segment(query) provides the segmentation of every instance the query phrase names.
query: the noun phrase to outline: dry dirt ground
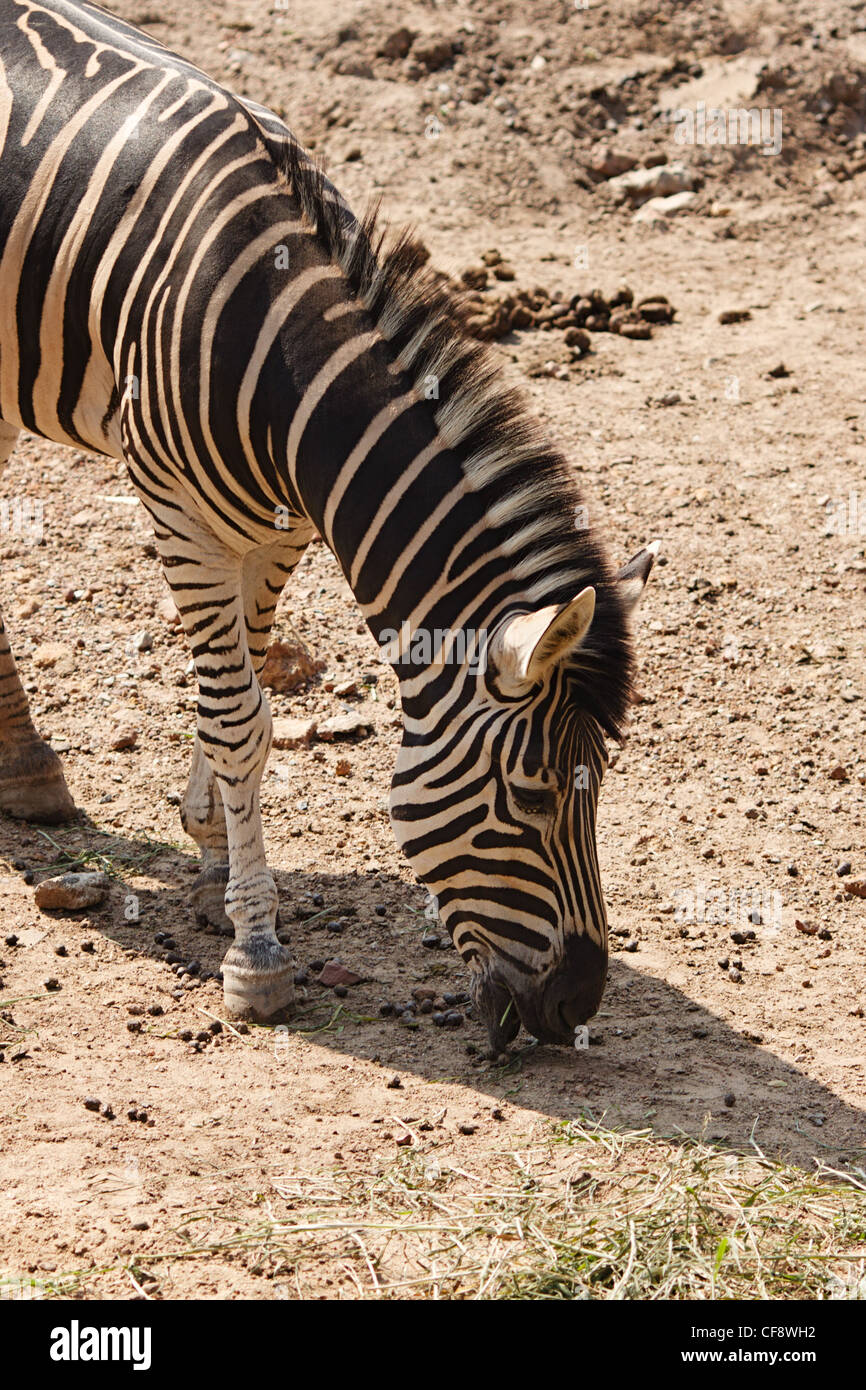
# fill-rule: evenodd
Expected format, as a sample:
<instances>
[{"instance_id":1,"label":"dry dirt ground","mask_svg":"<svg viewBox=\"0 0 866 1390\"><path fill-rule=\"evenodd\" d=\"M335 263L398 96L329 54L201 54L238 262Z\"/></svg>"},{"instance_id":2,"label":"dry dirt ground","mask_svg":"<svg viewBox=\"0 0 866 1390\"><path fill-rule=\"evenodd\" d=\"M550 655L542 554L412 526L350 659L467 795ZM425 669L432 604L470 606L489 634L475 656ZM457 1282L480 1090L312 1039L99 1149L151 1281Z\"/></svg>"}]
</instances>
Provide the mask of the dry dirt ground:
<instances>
[{"instance_id":1,"label":"dry dirt ground","mask_svg":"<svg viewBox=\"0 0 866 1390\"><path fill-rule=\"evenodd\" d=\"M866 1070L863 952L866 900L846 890L866 873L866 431L864 283L866 16L863 0L837 4L523 3L321 5L118 1L114 7L220 79L280 111L358 207L378 192L391 219L415 221L435 263L456 276L495 246L515 270L515 288L541 285L565 297L594 286L668 296L677 316L646 342L596 332L590 355L574 363L557 330L514 332L498 346L580 475L592 516L622 560L655 536L663 545L639 621L641 704L601 796L599 840L613 942L609 986L585 1052L516 1045L504 1066L484 1060L479 1026L407 1028L378 1010L426 983L459 995L468 981L454 950L422 948L425 896L396 852L384 807L400 724L396 693L329 552L312 545L281 606L276 633L298 632L328 668L300 694L272 697L275 715L362 712L373 733L350 746L321 743L273 755L263 794L266 837L299 965L336 956L365 978L343 998L312 982L289 1032L224 1030L196 1048L195 1035L222 1014L217 980L179 982L154 934L170 931L177 956L216 971L226 942L197 928L186 899L196 861L177 819L190 756L195 700L184 641L156 608L166 594L140 508L115 464L27 437L9 463L3 495L43 501L44 540L2 536L4 612L40 728L60 751L82 819L56 831L0 820L0 1232L0 1269L93 1297L358 1297L372 1282L353 1241L309 1243L282 1271L231 1236L305 1207L302 1193L350 1178L373 1185L410 1147L471 1176L576 1115L647 1132L648 1145L682 1133L737 1152L757 1144L811 1172L817 1158L846 1174L863 1167ZM678 146L660 111L700 101L779 107L785 135L780 153ZM645 166L680 159L697 180L696 197L675 216L638 220L595 169L604 146ZM88 917L39 913L32 892L57 857L86 855L113 874L109 903ZM139 730L133 749L110 751L124 727ZM332 686L350 678L359 694L340 699ZM702 891L723 905L699 918ZM152 649L131 642L145 628Z\"/></svg>"}]
</instances>

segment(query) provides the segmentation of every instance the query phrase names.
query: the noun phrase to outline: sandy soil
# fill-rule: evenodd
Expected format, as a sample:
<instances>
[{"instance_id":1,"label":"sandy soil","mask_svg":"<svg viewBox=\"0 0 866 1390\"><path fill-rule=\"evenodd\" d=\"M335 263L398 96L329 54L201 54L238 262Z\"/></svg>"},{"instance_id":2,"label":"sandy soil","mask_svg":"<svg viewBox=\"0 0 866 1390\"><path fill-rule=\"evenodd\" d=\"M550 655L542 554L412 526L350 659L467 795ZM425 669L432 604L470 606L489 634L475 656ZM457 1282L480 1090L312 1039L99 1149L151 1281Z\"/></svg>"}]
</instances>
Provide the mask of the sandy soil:
<instances>
[{"instance_id":1,"label":"sandy soil","mask_svg":"<svg viewBox=\"0 0 866 1390\"><path fill-rule=\"evenodd\" d=\"M116 0L115 8L229 84L282 112L358 207L380 192L390 218L415 221L437 264L456 276L494 246L515 269L516 285L571 294L595 286L668 296L677 318L645 342L597 332L589 357L572 363L561 332L518 331L499 345L584 482L592 514L622 560L657 535L664 548L639 620L642 703L601 797L599 841L614 944L608 990L585 1052L519 1047L505 1068L484 1060L479 1025L408 1030L378 1010L426 983L459 995L468 981L455 952L423 949L425 897L396 853L384 807L400 724L395 691L329 553L311 546L279 610L277 634L299 633L328 669L300 695L272 697L275 715L363 713L374 731L360 742L274 753L263 796L268 848L299 965L336 956L365 978L342 999L312 982L290 1031L194 1036L222 1014L218 981L178 980L154 934L170 931L179 957L216 971L226 942L197 928L186 899L196 858L177 821L189 760L195 699L184 641L156 608L166 594L140 507L114 464L27 438L10 461L3 493L43 499L44 543L3 536L3 607L40 728L61 752L82 820L55 831L0 820L0 1268L48 1279L76 1269L91 1296L139 1297L121 1265L170 1248L194 1211L225 1232L287 1207L274 1181L303 1174L385 1172L408 1125L430 1119L425 1144L471 1172L549 1123L585 1112L662 1136L683 1132L743 1150L750 1142L801 1163L863 1164L866 1052L862 962L866 901L846 889L866 874L866 398L863 390L866 12L860 4L603 5L347 3L334 13L303 0L285 10L232 0L220 7ZM782 153L679 147L657 112L679 104L740 102L783 110ZM592 170L602 145L644 165L680 159L698 180L697 196L679 215L641 221ZM274 1297L272 1269L223 1255L159 1266L158 1290L173 1297ZM40 913L32 887L60 853L99 855L114 876L108 904L88 917ZM354 1291L338 1263L312 1268L305 1290L331 1297ZM721 921L683 921L683 904L722 888ZM419 35L404 58L386 41L403 25ZM762 921L743 921L742 901L755 892ZM139 730L133 749L110 751L123 728ZM356 679L358 695L338 698L332 685ZM743 322L719 324L728 309L748 310ZM143 652L131 640L145 628L153 641Z\"/></svg>"}]
</instances>

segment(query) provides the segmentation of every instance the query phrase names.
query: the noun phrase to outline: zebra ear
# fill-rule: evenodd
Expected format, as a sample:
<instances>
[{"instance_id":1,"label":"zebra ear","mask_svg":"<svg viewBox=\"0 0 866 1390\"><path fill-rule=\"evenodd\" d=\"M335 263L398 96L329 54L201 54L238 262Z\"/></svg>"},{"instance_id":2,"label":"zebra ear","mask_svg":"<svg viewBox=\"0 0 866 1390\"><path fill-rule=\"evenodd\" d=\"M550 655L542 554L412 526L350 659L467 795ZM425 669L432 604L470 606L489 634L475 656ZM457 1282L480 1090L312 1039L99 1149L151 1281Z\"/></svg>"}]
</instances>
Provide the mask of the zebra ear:
<instances>
[{"instance_id":1,"label":"zebra ear","mask_svg":"<svg viewBox=\"0 0 866 1390\"><path fill-rule=\"evenodd\" d=\"M635 610L642 595L648 578L658 554L661 542L657 540L651 543L639 552L623 566L617 575L619 592L627 613L630 614Z\"/></svg>"},{"instance_id":2,"label":"zebra ear","mask_svg":"<svg viewBox=\"0 0 866 1390\"><path fill-rule=\"evenodd\" d=\"M533 684L541 680L549 669L577 649L590 627L595 610L595 590L591 586L584 589L576 598L561 606L552 605L534 612L514 617L497 635L491 647L491 654L498 673L520 684Z\"/></svg>"}]
</instances>

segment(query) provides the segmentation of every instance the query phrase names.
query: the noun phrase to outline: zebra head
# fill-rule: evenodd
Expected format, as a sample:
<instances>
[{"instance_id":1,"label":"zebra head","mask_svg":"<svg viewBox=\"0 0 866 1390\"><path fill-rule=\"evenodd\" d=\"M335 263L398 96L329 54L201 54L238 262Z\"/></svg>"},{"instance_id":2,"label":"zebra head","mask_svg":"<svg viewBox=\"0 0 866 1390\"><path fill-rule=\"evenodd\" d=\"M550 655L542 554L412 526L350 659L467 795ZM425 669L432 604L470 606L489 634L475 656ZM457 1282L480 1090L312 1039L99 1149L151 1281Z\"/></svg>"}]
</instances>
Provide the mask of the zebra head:
<instances>
[{"instance_id":1,"label":"zebra head","mask_svg":"<svg viewBox=\"0 0 866 1390\"><path fill-rule=\"evenodd\" d=\"M606 981L608 952L606 913L600 882L595 837L596 802L606 765L604 692L587 690L605 679L604 651L592 650L596 624L609 634L617 632L609 612L612 604L626 634L620 667L606 672L611 681L631 676L626 617L636 605L657 554L658 542L637 554L603 590L587 586L569 602L509 615L489 637L486 661L474 676L465 670L455 710L435 709L433 718L408 723L392 783L391 816L397 841L434 897L441 918L471 971L476 1014L485 1022L492 1048L501 1050L523 1026L542 1043L573 1043L575 1028L596 1013Z\"/></svg>"}]
</instances>

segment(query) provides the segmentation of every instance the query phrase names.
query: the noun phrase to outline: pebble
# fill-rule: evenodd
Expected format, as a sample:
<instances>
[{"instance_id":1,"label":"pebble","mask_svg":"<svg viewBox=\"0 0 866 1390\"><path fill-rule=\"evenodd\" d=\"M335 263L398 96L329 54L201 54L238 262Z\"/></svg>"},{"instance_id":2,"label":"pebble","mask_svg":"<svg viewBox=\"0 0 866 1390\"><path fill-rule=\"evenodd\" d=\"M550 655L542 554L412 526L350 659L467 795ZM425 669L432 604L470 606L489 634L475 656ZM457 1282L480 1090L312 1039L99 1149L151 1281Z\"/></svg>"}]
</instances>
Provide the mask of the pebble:
<instances>
[{"instance_id":1,"label":"pebble","mask_svg":"<svg viewBox=\"0 0 866 1390\"><path fill-rule=\"evenodd\" d=\"M65 957L69 954L66 945L60 944L54 948L54 952L57 956L61 957Z\"/></svg>"},{"instance_id":2,"label":"pebble","mask_svg":"<svg viewBox=\"0 0 866 1390\"><path fill-rule=\"evenodd\" d=\"M726 1107L733 1107L737 1101L734 1093L730 1092L724 1096L724 1103Z\"/></svg>"},{"instance_id":3,"label":"pebble","mask_svg":"<svg viewBox=\"0 0 866 1390\"><path fill-rule=\"evenodd\" d=\"M153 646L153 639L151 634L145 629L141 629L132 637L132 645L134 649L139 652L146 652L151 650Z\"/></svg>"},{"instance_id":4,"label":"pebble","mask_svg":"<svg viewBox=\"0 0 866 1390\"><path fill-rule=\"evenodd\" d=\"M87 872L83 873L69 873L45 880L36 888L35 900L38 907L43 910L77 910L101 904L107 895L109 884L107 876L100 872Z\"/></svg>"},{"instance_id":5,"label":"pebble","mask_svg":"<svg viewBox=\"0 0 866 1390\"><path fill-rule=\"evenodd\" d=\"M90 954L95 953L95 943L91 940L85 940L80 943L80 948L82 952Z\"/></svg>"},{"instance_id":6,"label":"pebble","mask_svg":"<svg viewBox=\"0 0 866 1390\"><path fill-rule=\"evenodd\" d=\"M308 745L314 737L316 732L316 721L310 719L288 718L278 717L273 719L273 746L278 749L292 749Z\"/></svg>"},{"instance_id":7,"label":"pebble","mask_svg":"<svg viewBox=\"0 0 866 1390\"><path fill-rule=\"evenodd\" d=\"M370 733L372 728L371 721L356 714L347 714L332 717L323 721L318 728L318 737L320 741L326 742L357 737L364 737Z\"/></svg>"},{"instance_id":8,"label":"pebble","mask_svg":"<svg viewBox=\"0 0 866 1390\"><path fill-rule=\"evenodd\" d=\"M61 986L59 981L54 977L49 977L44 982L44 987L47 991L52 992L60 990Z\"/></svg>"},{"instance_id":9,"label":"pebble","mask_svg":"<svg viewBox=\"0 0 866 1390\"><path fill-rule=\"evenodd\" d=\"M860 879L848 879L843 885L846 892L851 895L866 899L866 878Z\"/></svg>"},{"instance_id":10,"label":"pebble","mask_svg":"<svg viewBox=\"0 0 866 1390\"><path fill-rule=\"evenodd\" d=\"M852 865L851 861L843 860L836 867L835 872L837 876L844 877L851 874L852 870Z\"/></svg>"},{"instance_id":11,"label":"pebble","mask_svg":"<svg viewBox=\"0 0 866 1390\"><path fill-rule=\"evenodd\" d=\"M403 1083L398 1075L394 1075L387 1083L387 1089L403 1089Z\"/></svg>"},{"instance_id":12,"label":"pebble","mask_svg":"<svg viewBox=\"0 0 866 1390\"><path fill-rule=\"evenodd\" d=\"M125 751L134 748L137 743L139 735L139 730L133 727L128 726L119 728L111 737L109 744L109 748L113 751Z\"/></svg>"},{"instance_id":13,"label":"pebble","mask_svg":"<svg viewBox=\"0 0 866 1390\"><path fill-rule=\"evenodd\" d=\"M718 318L718 322L723 325L741 323L751 319L751 313L748 309L738 308L732 308L719 313Z\"/></svg>"},{"instance_id":14,"label":"pebble","mask_svg":"<svg viewBox=\"0 0 866 1390\"><path fill-rule=\"evenodd\" d=\"M638 951L639 947L639 942L634 939L627 939L622 948L624 952L634 953Z\"/></svg>"},{"instance_id":15,"label":"pebble","mask_svg":"<svg viewBox=\"0 0 866 1390\"><path fill-rule=\"evenodd\" d=\"M98 1112L101 1108L102 1103L98 1098L89 1097L84 1100L84 1108L90 1111Z\"/></svg>"},{"instance_id":16,"label":"pebble","mask_svg":"<svg viewBox=\"0 0 866 1390\"><path fill-rule=\"evenodd\" d=\"M458 1129L461 1134L469 1136L477 1132L478 1126L472 1123L465 1122L458 1125Z\"/></svg>"},{"instance_id":17,"label":"pebble","mask_svg":"<svg viewBox=\"0 0 866 1390\"><path fill-rule=\"evenodd\" d=\"M729 979L735 983L742 983L743 975L740 969L735 968L731 968L728 975Z\"/></svg>"}]
</instances>

